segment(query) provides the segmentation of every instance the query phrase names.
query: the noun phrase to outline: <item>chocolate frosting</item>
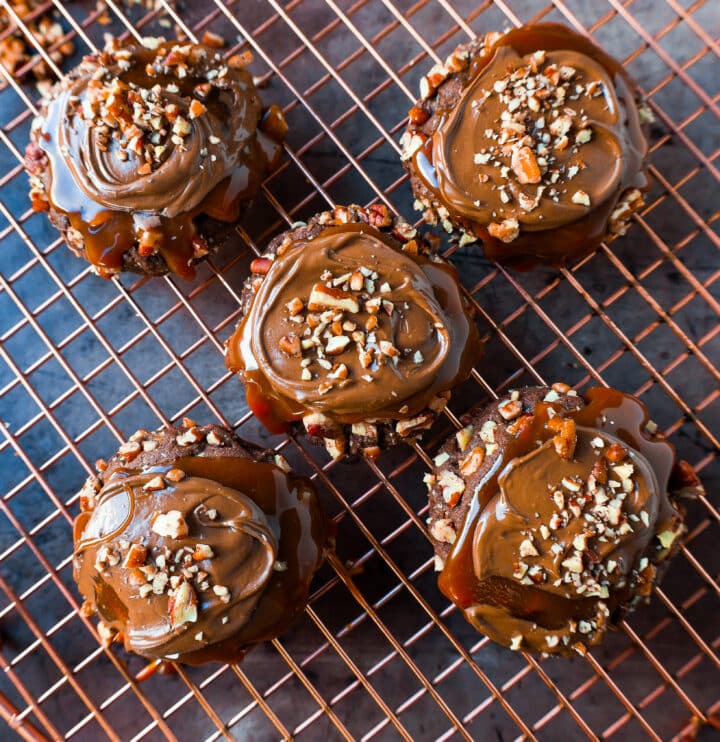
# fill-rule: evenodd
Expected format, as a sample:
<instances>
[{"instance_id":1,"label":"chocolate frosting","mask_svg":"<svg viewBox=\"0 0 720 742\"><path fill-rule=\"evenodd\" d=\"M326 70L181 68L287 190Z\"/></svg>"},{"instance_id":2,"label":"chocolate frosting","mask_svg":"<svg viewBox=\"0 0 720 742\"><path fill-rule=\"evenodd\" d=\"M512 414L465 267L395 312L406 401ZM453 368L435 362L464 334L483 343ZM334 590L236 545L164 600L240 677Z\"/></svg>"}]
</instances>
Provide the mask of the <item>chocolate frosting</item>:
<instances>
[{"instance_id":1,"label":"chocolate frosting","mask_svg":"<svg viewBox=\"0 0 720 742\"><path fill-rule=\"evenodd\" d=\"M410 160L415 173L451 215L488 242L506 243L504 252L508 258L524 253L556 259L562 256L562 242L567 255L577 248L575 243L598 243L621 196L628 189L647 186L642 166L647 147L629 80L619 64L587 40L560 24L538 24L509 31L472 59L459 100L449 109L439 99L431 136ZM563 229L571 229L558 234L557 245L513 244L521 233ZM583 224L584 239L574 230Z\"/></svg>"},{"instance_id":2,"label":"chocolate frosting","mask_svg":"<svg viewBox=\"0 0 720 742\"><path fill-rule=\"evenodd\" d=\"M593 85L593 93L572 94L559 101L552 91L554 87L546 75L541 75L533 93L549 93L537 112L523 110L521 135L531 137L530 148L538 151L538 143L544 146L539 156L547 161L545 174L532 183L522 184L512 166L512 147L504 147L497 141L502 125L501 116L518 97L510 81L502 92L496 92L493 85L507 80L509 71L530 70L531 55L522 56L509 46L500 46L466 91L461 102L438 130L433 142L433 158L440 196L454 212L482 224L514 217L526 229L550 229L573 222L610 198L616 199L621 189L633 181L639 171L645 148L634 100L621 77L613 83L611 76L599 63L582 53L570 50L546 52L543 68L572 69L571 87ZM551 126L561 132L566 124L555 124L560 116L569 118L569 130L561 136L551 134ZM572 196L580 191L588 195L588 203L575 203ZM585 144L576 144L580 131L587 131L591 139ZM566 136L571 140L562 150L553 145Z\"/></svg>"},{"instance_id":3,"label":"chocolate frosting","mask_svg":"<svg viewBox=\"0 0 720 742\"><path fill-rule=\"evenodd\" d=\"M278 146L257 128L263 111L250 74L238 65L229 65L215 52L202 46L167 42L150 49L134 45L111 49L85 59L73 75L55 89L54 96L48 103L35 140L49 158L51 173L48 195L52 208L67 215L73 227L83 234L90 261L104 268L117 267L124 251L146 231L159 235L153 242L176 272L187 275L193 254L191 240L195 232L191 218L202 212L224 221L236 220L240 201L252 195L277 154ZM94 245L98 232L102 232L102 245ZM108 231L122 232L113 237Z\"/></svg>"},{"instance_id":4,"label":"chocolate frosting","mask_svg":"<svg viewBox=\"0 0 720 742\"><path fill-rule=\"evenodd\" d=\"M682 528L681 518L668 496L669 479L675 461L673 447L663 439L650 437L644 430L648 418L644 406L633 397L598 388L588 393L589 405L576 411L563 411L551 403L541 403L503 450L473 490L476 494L440 578L440 589L462 607L468 620L491 639L516 649L562 653L575 647L596 644L618 613L625 609L635 595L648 594L658 564L666 558ZM546 424L560 413L575 422L575 446L569 457L561 454Z\"/></svg>"},{"instance_id":5,"label":"chocolate frosting","mask_svg":"<svg viewBox=\"0 0 720 742\"><path fill-rule=\"evenodd\" d=\"M324 539L313 491L305 481L291 477L274 465L238 458L181 458L174 467L154 467L145 471L117 470L99 493L94 509L80 516L76 524L74 567L79 589L109 627L121 634L127 649L147 657L176 659L193 664L213 659L238 660L249 644L275 636L303 609L308 583L321 558Z\"/></svg>"},{"instance_id":6,"label":"chocolate frosting","mask_svg":"<svg viewBox=\"0 0 720 742\"><path fill-rule=\"evenodd\" d=\"M274 404L281 420L297 419L310 410L319 410L341 423L411 416L424 409L435 396L467 377L480 350L479 335L464 306L454 269L445 262L425 255L404 253L391 238L369 225L350 224L325 229L315 238L292 243L274 262L253 299L249 310L228 344L228 365L248 383L260 385L263 395ZM294 316L289 308L294 300L302 307ZM288 352L288 341L295 341L296 352Z\"/></svg>"}]
</instances>

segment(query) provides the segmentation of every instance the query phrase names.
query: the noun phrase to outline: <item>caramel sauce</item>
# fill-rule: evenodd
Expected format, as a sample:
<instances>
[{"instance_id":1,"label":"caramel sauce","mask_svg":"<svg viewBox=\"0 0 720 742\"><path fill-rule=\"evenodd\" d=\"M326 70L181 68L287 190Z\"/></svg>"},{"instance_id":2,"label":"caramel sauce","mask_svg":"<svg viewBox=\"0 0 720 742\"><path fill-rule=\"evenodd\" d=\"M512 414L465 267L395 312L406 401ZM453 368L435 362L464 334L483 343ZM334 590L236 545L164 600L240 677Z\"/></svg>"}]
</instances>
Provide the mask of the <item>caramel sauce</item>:
<instances>
[{"instance_id":1,"label":"caramel sauce","mask_svg":"<svg viewBox=\"0 0 720 742\"><path fill-rule=\"evenodd\" d=\"M512 615L534 621L549 629L562 626L571 618L577 619L590 616L596 603L594 598L567 599L532 586L526 586L501 578L477 579L473 564L473 541L480 516L485 508L491 506L499 490L498 478L510 462L535 450L541 443L552 439L553 434L547 427L550 409L561 411L557 404L542 402L537 405L529 424L522 426L518 434L510 438L491 468L477 486L474 497L438 582L441 592L463 609L469 609L475 604L482 603L507 609ZM652 438L644 432L648 417L647 409L634 398L616 390L598 387L591 389L584 395L588 405L578 410L563 412L565 416L573 419L577 425L612 434L643 455L649 462L657 477L661 493L666 492L675 461L675 447L663 439ZM629 599L630 590L615 590L607 603L611 610ZM671 508L666 507L660 519L672 520Z\"/></svg>"}]
</instances>

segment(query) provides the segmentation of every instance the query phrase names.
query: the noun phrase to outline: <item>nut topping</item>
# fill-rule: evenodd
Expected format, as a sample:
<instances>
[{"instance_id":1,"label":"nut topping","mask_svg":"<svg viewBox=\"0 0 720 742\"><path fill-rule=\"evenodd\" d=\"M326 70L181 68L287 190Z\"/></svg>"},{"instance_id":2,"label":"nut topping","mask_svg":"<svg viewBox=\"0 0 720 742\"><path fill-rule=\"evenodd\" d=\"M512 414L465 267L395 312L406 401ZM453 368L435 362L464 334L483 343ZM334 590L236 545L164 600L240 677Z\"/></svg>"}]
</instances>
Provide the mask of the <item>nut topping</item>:
<instances>
[{"instance_id":1,"label":"nut topping","mask_svg":"<svg viewBox=\"0 0 720 742\"><path fill-rule=\"evenodd\" d=\"M144 565L147 557L147 548L140 544L135 543L130 546L122 566L127 569L137 568Z\"/></svg>"},{"instance_id":2,"label":"nut topping","mask_svg":"<svg viewBox=\"0 0 720 742\"><path fill-rule=\"evenodd\" d=\"M182 582L173 596L171 596L168 603L168 607L173 627L181 626L186 623L193 623L197 621L198 614L197 603L197 599L193 589L188 582Z\"/></svg>"},{"instance_id":3,"label":"nut topping","mask_svg":"<svg viewBox=\"0 0 720 742\"><path fill-rule=\"evenodd\" d=\"M329 287L321 283L317 283L312 288L308 303L308 309L313 312L329 309L345 311L356 315L359 311L359 305L356 299L350 294L337 288Z\"/></svg>"},{"instance_id":4,"label":"nut topping","mask_svg":"<svg viewBox=\"0 0 720 742\"><path fill-rule=\"evenodd\" d=\"M283 352L289 356L300 356L302 352L300 338L292 333L282 337L279 342L280 348Z\"/></svg>"},{"instance_id":5,"label":"nut topping","mask_svg":"<svg viewBox=\"0 0 720 742\"><path fill-rule=\"evenodd\" d=\"M187 524L181 512L177 510L171 510L166 513L162 513L156 516L152 524L152 530L160 536L173 539L179 539L187 537L189 531Z\"/></svg>"},{"instance_id":6,"label":"nut topping","mask_svg":"<svg viewBox=\"0 0 720 742\"><path fill-rule=\"evenodd\" d=\"M534 153L529 147L525 146L514 149L512 153L511 166L521 184L538 184L541 180L541 172Z\"/></svg>"}]
</instances>

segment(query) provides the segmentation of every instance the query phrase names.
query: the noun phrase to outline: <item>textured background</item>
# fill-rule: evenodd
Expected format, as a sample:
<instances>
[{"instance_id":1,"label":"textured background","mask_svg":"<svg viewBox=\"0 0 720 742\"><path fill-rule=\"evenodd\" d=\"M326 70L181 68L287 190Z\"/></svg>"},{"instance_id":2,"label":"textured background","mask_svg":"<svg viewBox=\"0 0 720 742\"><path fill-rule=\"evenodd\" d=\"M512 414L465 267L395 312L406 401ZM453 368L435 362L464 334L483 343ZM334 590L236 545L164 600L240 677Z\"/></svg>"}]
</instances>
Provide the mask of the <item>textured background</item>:
<instances>
[{"instance_id":1,"label":"textured background","mask_svg":"<svg viewBox=\"0 0 720 742\"><path fill-rule=\"evenodd\" d=\"M419 78L430 65L423 39L443 57L468 35L506 27L513 19L580 20L630 71L660 112L652 130L654 179L647 208L628 236L563 273L548 268L520 274L491 265L473 248L452 255L476 304L488 351L479 373L492 389L561 378L582 387L599 380L640 395L683 456L699 468L716 508L720 467L714 445L720 432L718 388L718 122L720 6L716 0L513 2L342 0L246 1L227 4L237 25L222 16L215 2L186 2L178 14L199 33L207 27L238 44L250 33L256 44L253 72L267 81L263 99L284 105L290 126L287 157L230 244L189 284L171 279L143 283L127 276L113 283L95 277L59 243L45 216L28 213L26 180L17 162L32 120L23 93L37 100L31 83L15 89L0 79L0 493L0 665L0 691L38 727L38 716L26 708L32 696L57 733L91 741L105 736L162 738L163 734L74 609L76 602L69 565L75 493L95 459L113 452L120 436L184 416L236 424L241 435L280 448L298 469L315 477L329 512L338 522L338 558L319 575L311 612L282 641L251 652L240 670L215 666L149 679L139 690L165 719L166 730L185 740L219 735L224 723L237 738L270 739L281 735L258 703L258 692L278 721L299 739L341 739L341 726L353 737L399 738L372 695L381 696L416 740L451 735L454 724L438 703L439 696L474 739L514 739L520 731L478 677L479 666L541 739L585 739L585 733L525 659L483 641L437 592L424 525L423 458L404 448L384 455L375 467L365 462L329 465L324 452L268 435L248 416L240 386L226 373L220 350L238 315L237 293L252 257L278 229L329 204L383 199L409 218L413 202L396 154L402 123ZM658 597L629 621L650 657L620 630L589 660L547 660L540 665L595 734L635 740L649 735L595 669L602 667L663 740L685 728L691 714L673 682L702 710L719 709L717 512L691 502L689 551L675 560L662 589L687 625ZM139 5L100 24L92 3L68 2L63 6L97 45L105 32L123 33L125 20L141 22L143 34L172 32ZM454 394L450 409L458 415L489 397L481 385L471 380ZM451 420L443 418L426 439L426 452L452 430ZM144 664L115 647L114 655L135 674ZM668 669L666 677L652 664L655 657ZM420 682L410 663L433 682Z\"/></svg>"}]
</instances>

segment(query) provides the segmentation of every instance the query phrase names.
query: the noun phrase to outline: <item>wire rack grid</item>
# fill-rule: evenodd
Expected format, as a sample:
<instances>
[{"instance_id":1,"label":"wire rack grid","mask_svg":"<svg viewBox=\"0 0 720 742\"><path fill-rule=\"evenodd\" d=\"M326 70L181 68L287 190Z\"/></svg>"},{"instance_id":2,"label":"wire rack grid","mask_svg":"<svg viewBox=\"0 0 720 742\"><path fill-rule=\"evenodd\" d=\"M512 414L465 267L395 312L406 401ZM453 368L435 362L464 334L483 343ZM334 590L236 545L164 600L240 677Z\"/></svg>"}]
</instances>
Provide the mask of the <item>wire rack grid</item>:
<instances>
[{"instance_id":1,"label":"wire rack grid","mask_svg":"<svg viewBox=\"0 0 720 742\"><path fill-rule=\"evenodd\" d=\"M55 12L66 35L45 51L7 0L0 0L12 25L38 53L13 75L0 64L0 668L0 728L28 739L488 739L688 739L719 725L720 695L718 609L717 508L720 339L718 335L718 122L720 13L714 0L553 0L459 0L211 0L184 3L46 2L35 13ZM222 345L239 316L239 291L250 261L279 229L335 203L380 201L409 217L413 198L398 162L398 140L421 73L473 34L539 20L561 20L600 42L623 61L642 87L654 112L648 203L627 237L562 271L511 272L470 250L452 252L487 343L486 360L454 395L449 410L421 446L387 453L377 462L335 463L303 441L268 436L246 409L240 387L223 366ZM435 445L457 426L463 412L509 387L563 378L578 387L608 383L639 395L706 483L708 496L688 504L688 540L652 601L585 658L552 660L507 652L475 633L437 591L425 522L426 500L421 482ZM284 453L298 470L312 476L338 529L337 549L318 576L304 619L289 634L251 652L241 666L212 666L150 674L140 659L101 645L92 621L81 616L71 576L71 521L77 510L76 489L100 458L138 427L150 428L185 417L220 421ZM82 55L102 45L103 34L201 36L207 30L225 36L228 54L250 48L264 100L281 104L291 125L283 165L266 182L250 216L238 228L237 244L201 266L196 281L118 279L103 282L69 254L45 218L30 211L21 156L39 100L25 73L43 60L57 77L63 73L48 54L69 39Z\"/></svg>"}]
</instances>

